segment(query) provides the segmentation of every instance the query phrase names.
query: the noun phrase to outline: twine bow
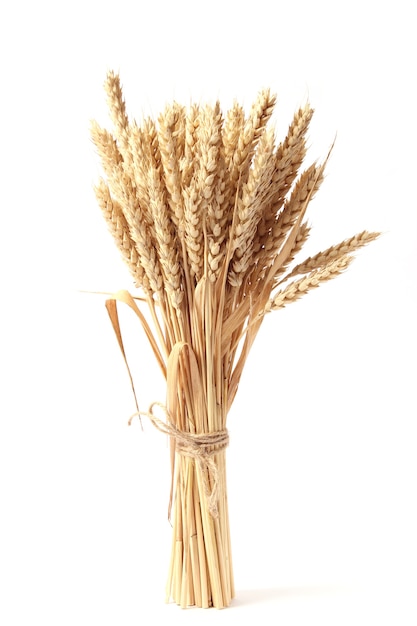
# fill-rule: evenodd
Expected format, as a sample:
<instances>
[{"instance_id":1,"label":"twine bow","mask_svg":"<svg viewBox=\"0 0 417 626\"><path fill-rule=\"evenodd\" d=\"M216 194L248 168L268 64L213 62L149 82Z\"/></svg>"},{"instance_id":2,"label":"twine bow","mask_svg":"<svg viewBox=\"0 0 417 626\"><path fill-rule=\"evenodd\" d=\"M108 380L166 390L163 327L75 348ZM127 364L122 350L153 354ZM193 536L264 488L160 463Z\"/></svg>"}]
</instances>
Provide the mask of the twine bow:
<instances>
[{"instance_id":1,"label":"twine bow","mask_svg":"<svg viewBox=\"0 0 417 626\"><path fill-rule=\"evenodd\" d=\"M180 455L190 457L194 459L200 468L204 492L206 497L209 511L213 518L218 518L218 510L217 505L220 494L220 488L219 471L213 456L227 447L229 442L228 430L224 430L199 434L182 431L176 427L172 420L168 410L162 403L154 402L150 405L148 412L137 412L132 415L129 421L129 425L135 416L146 416L157 430L171 437L175 443L175 449ZM165 422L155 416L153 409L157 406L162 409L167 417Z\"/></svg>"}]
</instances>

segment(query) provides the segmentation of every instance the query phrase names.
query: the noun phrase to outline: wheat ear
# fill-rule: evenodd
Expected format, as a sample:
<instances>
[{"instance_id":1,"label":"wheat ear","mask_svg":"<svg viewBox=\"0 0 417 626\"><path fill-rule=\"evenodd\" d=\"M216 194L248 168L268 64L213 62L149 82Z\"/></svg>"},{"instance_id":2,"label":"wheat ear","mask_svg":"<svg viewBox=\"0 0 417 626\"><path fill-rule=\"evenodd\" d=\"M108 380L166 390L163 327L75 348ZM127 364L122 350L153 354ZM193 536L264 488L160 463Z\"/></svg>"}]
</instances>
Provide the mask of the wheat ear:
<instances>
[{"instance_id":1,"label":"wheat ear","mask_svg":"<svg viewBox=\"0 0 417 626\"><path fill-rule=\"evenodd\" d=\"M181 177L180 164L184 154L185 146L185 109L176 105L166 107L165 112L159 116L158 135L162 166L167 192L167 200L169 204L171 212L171 217L177 229L179 236L183 238L183 229L184 211L182 193L182 181Z\"/></svg>"},{"instance_id":2,"label":"wheat ear","mask_svg":"<svg viewBox=\"0 0 417 626\"><path fill-rule=\"evenodd\" d=\"M150 285L140 261L139 257L126 220L121 207L117 201L112 199L109 188L103 179L100 179L98 184L94 189L97 200L109 230L112 235L117 246L135 281L136 286L142 288L146 294L150 294Z\"/></svg>"},{"instance_id":3,"label":"wheat ear","mask_svg":"<svg viewBox=\"0 0 417 626\"><path fill-rule=\"evenodd\" d=\"M115 130L115 135L119 149L123 157L127 174L131 174L130 170L132 162L132 157L129 146L129 122L123 97L121 88L120 77L110 70L107 75L104 86L107 94L107 101L111 117Z\"/></svg>"},{"instance_id":4,"label":"wheat ear","mask_svg":"<svg viewBox=\"0 0 417 626\"><path fill-rule=\"evenodd\" d=\"M263 206L263 200L269 186L274 166L274 131L270 130L262 134L247 180L243 185L237 201L237 213L233 235L232 246L234 253L232 259L232 266L228 276L229 283L233 286L238 287L242 284L243 278L252 259L253 242Z\"/></svg>"},{"instance_id":5,"label":"wheat ear","mask_svg":"<svg viewBox=\"0 0 417 626\"><path fill-rule=\"evenodd\" d=\"M153 217L156 249L163 275L165 289L167 293L169 301L175 310L179 311L184 294L181 289L181 267L174 228L170 215L167 198L166 188L163 181L162 174L162 167L160 163L160 155L158 147L155 145L152 159L146 172L146 182L148 190L150 211Z\"/></svg>"},{"instance_id":6,"label":"wheat ear","mask_svg":"<svg viewBox=\"0 0 417 626\"><path fill-rule=\"evenodd\" d=\"M99 155L104 172L108 178L112 178L114 169L120 166L123 160L122 156L118 148L117 143L112 134L108 131L99 126L99 125L96 121L92 121L90 127L90 135Z\"/></svg>"},{"instance_id":7,"label":"wheat ear","mask_svg":"<svg viewBox=\"0 0 417 626\"><path fill-rule=\"evenodd\" d=\"M345 255L331 262L323 268L313 271L306 276L298 280L291 283L286 287L272 296L264 310L264 313L271 311L277 310L284 307L288 304L297 300L310 290L317 287L321 284L334 278L346 270L354 258L349 255Z\"/></svg>"},{"instance_id":8,"label":"wheat ear","mask_svg":"<svg viewBox=\"0 0 417 626\"><path fill-rule=\"evenodd\" d=\"M313 256L308 258L304 261L293 268L289 274L284 278L286 280L291 277L309 272L319 268L347 254L350 254L358 250L376 239L380 236L380 233L374 232L362 231L362 232L350 238L345 240L338 244L330 247L324 251L320 252Z\"/></svg>"},{"instance_id":9,"label":"wheat ear","mask_svg":"<svg viewBox=\"0 0 417 626\"><path fill-rule=\"evenodd\" d=\"M258 262L262 263L265 259L263 250L271 236L272 229L282 208L285 198L296 178L306 153L305 138L314 111L307 103L304 107L299 109L295 114L284 141L279 146L275 155L275 165L269 188L264 201L264 206L261 218L258 224L257 233L254 243L254 255L260 257Z\"/></svg>"}]
</instances>

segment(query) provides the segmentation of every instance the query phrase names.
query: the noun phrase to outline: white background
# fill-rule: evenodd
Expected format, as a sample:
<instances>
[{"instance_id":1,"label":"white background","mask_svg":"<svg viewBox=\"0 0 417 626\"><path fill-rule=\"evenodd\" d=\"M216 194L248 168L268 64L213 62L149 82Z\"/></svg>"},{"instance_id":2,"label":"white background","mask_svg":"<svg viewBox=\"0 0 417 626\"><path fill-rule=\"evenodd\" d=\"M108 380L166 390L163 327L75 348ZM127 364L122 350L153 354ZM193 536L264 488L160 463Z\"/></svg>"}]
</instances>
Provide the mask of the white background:
<instances>
[{"instance_id":1,"label":"white background","mask_svg":"<svg viewBox=\"0 0 417 626\"><path fill-rule=\"evenodd\" d=\"M254 619L281 626L304 624L416 624L417 547L416 478L416 357L415 308L416 228L415 23L410 2L247 2L85 2L4 2L0 11L1 105L1 221L0 622L5 625L123 625L191 622L240 624ZM102 83L108 68L120 71L129 112L140 120L142 113L157 114L166 101L220 100L226 109L235 97L249 106L259 89L268 85L279 95L275 118L278 136L284 135L294 110L308 98L316 111L309 137L310 161L324 155L338 133L325 182L309 212L313 229L311 253L365 229L383 231L382 237L362 252L346 274L266 320L248 362L230 419L229 492L237 597L230 610L184 611L163 601L170 545L170 527L166 519L169 479L167 442L148 425L125 425L134 406L124 366L104 308L104 296L83 294L79 290L110 291L133 287L95 204L92 188L100 169L88 132L90 118L108 124ZM163 383L138 327L127 313L123 318L141 407L164 396Z\"/></svg>"}]
</instances>

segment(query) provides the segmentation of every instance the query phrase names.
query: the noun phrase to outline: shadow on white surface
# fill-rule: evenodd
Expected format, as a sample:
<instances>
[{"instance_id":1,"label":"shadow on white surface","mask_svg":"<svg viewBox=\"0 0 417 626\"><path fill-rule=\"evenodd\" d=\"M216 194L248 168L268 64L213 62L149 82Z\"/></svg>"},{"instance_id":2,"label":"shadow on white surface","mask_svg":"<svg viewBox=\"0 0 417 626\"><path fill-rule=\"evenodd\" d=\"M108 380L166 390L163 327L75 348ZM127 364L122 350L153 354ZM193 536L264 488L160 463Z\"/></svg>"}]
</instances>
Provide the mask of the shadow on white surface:
<instances>
[{"instance_id":1,"label":"shadow on white surface","mask_svg":"<svg viewBox=\"0 0 417 626\"><path fill-rule=\"evenodd\" d=\"M278 601L290 599L299 599L313 597L317 597L334 596L335 594L346 593L350 591L348 588L333 586L300 586L276 588L256 589L246 589L237 591L236 596L232 602L232 607L253 605L257 604L274 603Z\"/></svg>"}]
</instances>

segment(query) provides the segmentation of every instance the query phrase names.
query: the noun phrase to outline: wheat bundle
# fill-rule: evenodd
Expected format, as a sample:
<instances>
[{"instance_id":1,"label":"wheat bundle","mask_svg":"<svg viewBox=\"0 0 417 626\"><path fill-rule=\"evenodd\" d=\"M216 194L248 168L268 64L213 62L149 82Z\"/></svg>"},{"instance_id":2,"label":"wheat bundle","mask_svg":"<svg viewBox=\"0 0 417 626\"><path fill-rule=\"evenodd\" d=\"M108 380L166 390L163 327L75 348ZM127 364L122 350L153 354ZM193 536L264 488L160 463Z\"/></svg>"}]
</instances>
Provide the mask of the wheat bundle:
<instances>
[{"instance_id":1,"label":"wheat bundle","mask_svg":"<svg viewBox=\"0 0 417 626\"><path fill-rule=\"evenodd\" d=\"M154 404L147 413L156 428L167 434L171 440L173 541L166 596L183 607L190 605L221 608L230 604L234 591L227 499L225 453L228 442L226 421L250 349L266 314L300 298L304 293L341 274L350 264L353 253L376 238L378 233L365 231L295 265L294 260L309 237L310 229L305 219L306 209L322 183L325 162L301 169L306 153L306 136L313 112L308 103L296 112L285 139L277 145L274 130L268 126L276 100L268 89L262 90L248 113L236 102L224 117L219 104L182 106L176 103L168 105L156 121L147 118L139 125L128 118L118 75L109 71L105 85L114 134L92 122L91 134L102 163L103 175L95 189L98 202L110 230L141 294L136 298L122 291L106 302L121 348L124 353L117 313L117 301L124 301L136 312L167 382L167 398L156 417ZM150 326L141 308L145 306L154 326Z\"/></svg>"}]
</instances>

